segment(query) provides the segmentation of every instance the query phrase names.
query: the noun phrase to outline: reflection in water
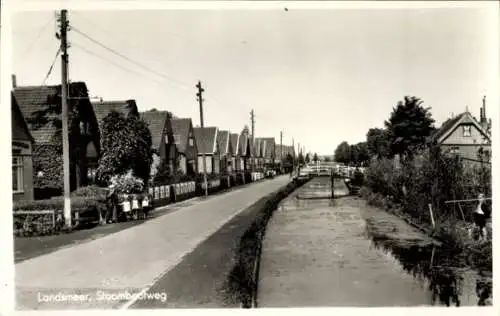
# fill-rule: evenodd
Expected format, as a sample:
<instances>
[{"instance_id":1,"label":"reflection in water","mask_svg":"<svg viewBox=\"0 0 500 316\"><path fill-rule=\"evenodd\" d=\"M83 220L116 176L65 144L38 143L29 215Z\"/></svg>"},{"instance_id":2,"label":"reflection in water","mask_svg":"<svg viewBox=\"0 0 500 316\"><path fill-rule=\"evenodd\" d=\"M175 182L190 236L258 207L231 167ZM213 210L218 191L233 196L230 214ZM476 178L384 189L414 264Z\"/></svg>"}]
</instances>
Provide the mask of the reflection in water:
<instances>
[{"instance_id":1,"label":"reflection in water","mask_svg":"<svg viewBox=\"0 0 500 316\"><path fill-rule=\"evenodd\" d=\"M451 251L442 247L430 246L423 247L415 245L402 244L401 242L395 242L390 240L373 237L373 243L378 247L390 252L402 265L405 271L412 275L419 280L425 280L429 289L432 293L432 300L433 304L443 304L447 306L460 306L464 280L463 273L468 270L460 253ZM476 282L475 293L477 296L477 305L481 306L486 305L487 300L491 298L492 286L492 282L478 276Z\"/></svg>"}]
</instances>

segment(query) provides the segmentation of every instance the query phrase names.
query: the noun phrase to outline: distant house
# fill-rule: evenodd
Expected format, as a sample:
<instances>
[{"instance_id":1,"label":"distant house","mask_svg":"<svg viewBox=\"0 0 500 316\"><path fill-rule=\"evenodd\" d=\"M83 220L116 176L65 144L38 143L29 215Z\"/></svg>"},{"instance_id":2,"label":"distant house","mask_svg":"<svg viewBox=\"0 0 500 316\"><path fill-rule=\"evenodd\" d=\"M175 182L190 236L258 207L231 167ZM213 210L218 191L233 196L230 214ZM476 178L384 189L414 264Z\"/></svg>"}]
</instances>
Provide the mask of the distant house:
<instances>
[{"instance_id":1,"label":"distant house","mask_svg":"<svg viewBox=\"0 0 500 316\"><path fill-rule=\"evenodd\" d=\"M61 85L56 86L33 86L21 87L13 86L13 102L16 102L26 122L34 141L32 150L33 156L33 172L34 176L33 183L35 198L44 198L62 194L63 186L62 135L61 120ZM92 168L97 165L100 153L100 135L95 114L89 99L86 84L82 82L74 82L68 85L68 111L74 115L69 127L70 177L70 186L71 190L91 183Z\"/></svg>"},{"instance_id":2,"label":"distant house","mask_svg":"<svg viewBox=\"0 0 500 316\"><path fill-rule=\"evenodd\" d=\"M251 139L248 134L242 132L239 136L239 140L238 145L240 154L243 161L243 167L242 171L249 171L251 170L252 160L252 150Z\"/></svg>"},{"instance_id":3,"label":"distant house","mask_svg":"<svg viewBox=\"0 0 500 316\"><path fill-rule=\"evenodd\" d=\"M491 157L491 137L488 130L490 122L487 122L483 109L481 109L481 121L477 121L469 111L462 113L447 120L442 125L431 137L432 141L441 147L443 153L455 154L470 161L479 160L479 150L481 147L488 157Z\"/></svg>"},{"instance_id":4,"label":"distant house","mask_svg":"<svg viewBox=\"0 0 500 316\"><path fill-rule=\"evenodd\" d=\"M220 158L219 147L217 139L218 129L217 127L195 127L193 130L196 141L198 148L198 159L199 173L204 173L203 154L205 155L206 166L206 170L207 174L220 174Z\"/></svg>"},{"instance_id":5,"label":"distant house","mask_svg":"<svg viewBox=\"0 0 500 316\"><path fill-rule=\"evenodd\" d=\"M263 145L264 141L263 141L259 138L254 138L252 146L253 152L252 150L252 155L254 162L255 166L258 168L262 168L264 160L263 159Z\"/></svg>"},{"instance_id":6,"label":"distant house","mask_svg":"<svg viewBox=\"0 0 500 316\"><path fill-rule=\"evenodd\" d=\"M235 133L231 133L233 134L230 134L230 140L233 151L232 163L234 171L235 171L239 172L244 170L243 148L243 146L240 146L240 139L242 138L239 134Z\"/></svg>"},{"instance_id":7,"label":"distant house","mask_svg":"<svg viewBox=\"0 0 500 316\"><path fill-rule=\"evenodd\" d=\"M152 138L152 148L159 157L162 164L168 165L168 174L171 175L174 171L179 169L180 159L174 137L171 119L172 119L172 115L169 111L164 111L150 110L152 111L140 112L140 118L148 125Z\"/></svg>"},{"instance_id":8,"label":"distant house","mask_svg":"<svg viewBox=\"0 0 500 316\"><path fill-rule=\"evenodd\" d=\"M231 173L233 170L233 155L234 153L231 141L230 140L230 131L225 131L219 130L217 135L217 139L219 147L220 157L220 168L221 172Z\"/></svg>"},{"instance_id":9,"label":"distant house","mask_svg":"<svg viewBox=\"0 0 500 316\"><path fill-rule=\"evenodd\" d=\"M275 150L276 145L275 140L274 138L262 138L263 142L264 140L263 147L263 152L264 164L267 166L274 166L276 154L275 153L276 148Z\"/></svg>"},{"instance_id":10,"label":"distant house","mask_svg":"<svg viewBox=\"0 0 500 316\"><path fill-rule=\"evenodd\" d=\"M33 183L33 162L32 151L34 140L29 130L28 126L16 101L16 100L12 94L11 112L12 152L12 182L13 200L34 200Z\"/></svg>"},{"instance_id":11,"label":"distant house","mask_svg":"<svg viewBox=\"0 0 500 316\"><path fill-rule=\"evenodd\" d=\"M190 118L173 118L171 121L172 125L172 129L176 146L179 153L179 165L180 169L184 174L191 175L197 174L199 169L198 162L198 152L196 140L193 127L192 122Z\"/></svg>"}]
</instances>

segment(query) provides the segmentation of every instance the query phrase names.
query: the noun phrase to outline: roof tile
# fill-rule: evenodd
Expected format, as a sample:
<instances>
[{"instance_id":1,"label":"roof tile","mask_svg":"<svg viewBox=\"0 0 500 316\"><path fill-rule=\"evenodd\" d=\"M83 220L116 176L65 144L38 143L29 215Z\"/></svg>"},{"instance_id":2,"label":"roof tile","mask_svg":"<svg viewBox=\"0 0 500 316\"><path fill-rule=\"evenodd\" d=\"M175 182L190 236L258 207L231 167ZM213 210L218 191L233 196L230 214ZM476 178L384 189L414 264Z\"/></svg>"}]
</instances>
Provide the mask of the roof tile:
<instances>
[{"instance_id":1,"label":"roof tile","mask_svg":"<svg viewBox=\"0 0 500 316\"><path fill-rule=\"evenodd\" d=\"M214 154L215 143L217 138L217 131L218 131L217 127L208 127L200 128L202 127L197 127L193 129L195 138L196 138L196 142L198 147L198 154Z\"/></svg>"}]
</instances>

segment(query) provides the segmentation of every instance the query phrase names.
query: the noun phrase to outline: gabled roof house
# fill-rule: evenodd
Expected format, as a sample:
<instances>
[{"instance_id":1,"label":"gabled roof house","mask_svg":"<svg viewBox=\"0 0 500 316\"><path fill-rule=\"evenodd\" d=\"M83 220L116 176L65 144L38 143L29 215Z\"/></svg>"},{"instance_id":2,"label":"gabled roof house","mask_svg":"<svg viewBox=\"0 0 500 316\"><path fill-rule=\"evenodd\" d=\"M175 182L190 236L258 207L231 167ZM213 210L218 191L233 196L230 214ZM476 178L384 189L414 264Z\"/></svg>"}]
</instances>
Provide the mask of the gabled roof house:
<instances>
[{"instance_id":1,"label":"gabled roof house","mask_svg":"<svg viewBox=\"0 0 500 316\"><path fill-rule=\"evenodd\" d=\"M220 174L220 155L218 141L218 127L195 127L193 130L196 141L198 148L198 160L199 172L202 173L204 168L203 161L203 155L205 155L206 167L207 173Z\"/></svg>"},{"instance_id":2,"label":"gabled roof house","mask_svg":"<svg viewBox=\"0 0 500 316\"><path fill-rule=\"evenodd\" d=\"M179 165L184 174L196 174L198 171L198 152L197 145L192 122L191 118L180 118L174 117L171 121L172 125L172 129L176 146L180 156L180 160Z\"/></svg>"},{"instance_id":3,"label":"gabled roof house","mask_svg":"<svg viewBox=\"0 0 500 316\"><path fill-rule=\"evenodd\" d=\"M62 97L60 84L53 86L26 86L22 87L14 86L12 93L12 102L16 102L30 132L33 138L33 169L34 177L33 181L35 198L45 198L55 195L60 195L63 188L62 138L61 117L62 108L61 101ZM83 82L73 82L68 85L68 103L69 113L73 113L73 118L70 122L69 130L70 162L70 186L72 190L89 183L92 165L97 163L100 153L100 135L95 114L89 99L87 85Z\"/></svg>"},{"instance_id":4,"label":"gabled roof house","mask_svg":"<svg viewBox=\"0 0 500 316\"><path fill-rule=\"evenodd\" d=\"M431 141L440 146L443 152L452 154L456 154L467 160L479 160L479 149L482 148L490 157L491 145L491 136L488 130L490 123L486 121L483 108L481 111L481 121L478 121L468 110L445 121L440 128L431 135Z\"/></svg>"}]
</instances>

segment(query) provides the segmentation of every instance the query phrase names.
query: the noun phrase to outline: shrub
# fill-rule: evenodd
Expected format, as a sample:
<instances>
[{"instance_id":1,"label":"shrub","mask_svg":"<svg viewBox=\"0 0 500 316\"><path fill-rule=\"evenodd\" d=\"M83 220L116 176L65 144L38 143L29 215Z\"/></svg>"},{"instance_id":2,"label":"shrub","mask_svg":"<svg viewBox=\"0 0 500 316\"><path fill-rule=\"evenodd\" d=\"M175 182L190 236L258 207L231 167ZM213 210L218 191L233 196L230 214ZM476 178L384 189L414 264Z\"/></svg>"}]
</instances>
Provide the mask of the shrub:
<instances>
[{"instance_id":1,"label":"shrub","mask_svg":"<svg viewBox=\"0 0 500 316\"><path fill-rule=\"evenodd\" d=\"M132 170L129 170L126 174L122 175L116 175L110 178L110 184L109 188L114 192L120 194L127 194L142 193L144 189L144 184L143 180L137 177L132 174Z\"/></svg>"},{"instance_id":2,"label":"shrub","mask_svg":"<svg viewBox=\"0 0 500 316\"><path fill-rule=\"evenodd\" d=\"M91 197L96 199L100 201L103 201L107 199L109 193L109 189L103 187L95 186L97 185L92 185L90 186L81 187L71 193L72 198L73 197Z\"/></svg>"}]
</instances>

